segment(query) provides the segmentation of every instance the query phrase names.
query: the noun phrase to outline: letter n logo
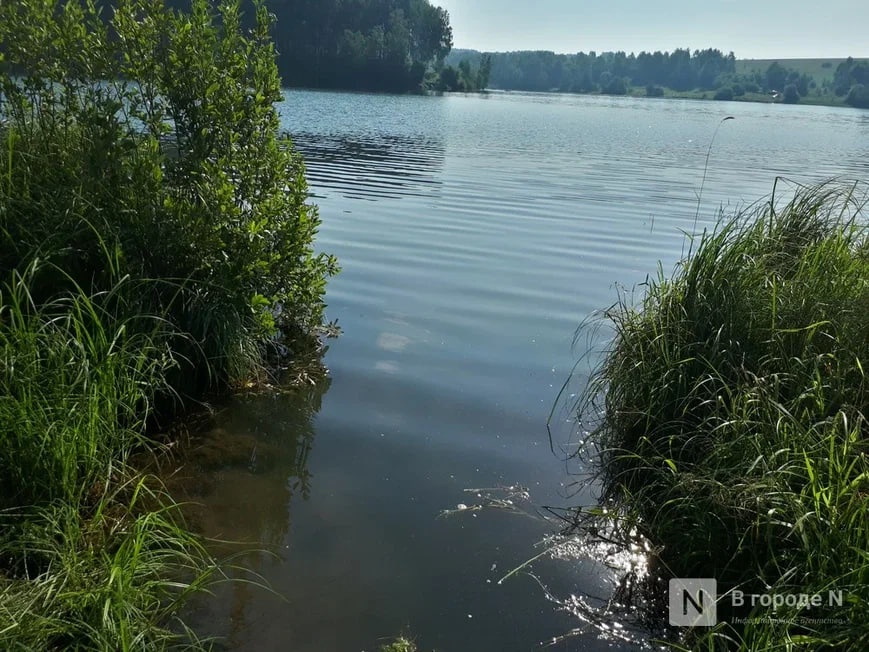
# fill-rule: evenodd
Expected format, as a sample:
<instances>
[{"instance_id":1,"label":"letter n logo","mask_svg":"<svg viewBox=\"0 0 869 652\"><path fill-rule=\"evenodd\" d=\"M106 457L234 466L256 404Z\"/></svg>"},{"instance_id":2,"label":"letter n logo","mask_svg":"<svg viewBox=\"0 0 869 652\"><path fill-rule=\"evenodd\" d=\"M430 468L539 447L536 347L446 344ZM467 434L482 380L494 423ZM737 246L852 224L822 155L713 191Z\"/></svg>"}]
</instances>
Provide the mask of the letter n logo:
<instances>
[{"instance_id":1,"label":"letter n logo","mask_svg":"<svg viewBox=\"0 0 869 652\"><path fill-rule=\"evenodd\" d=\"M674 578L669 581L669 621L671 625L677 626L700 627L713 627L717 622L717 583L715 579L709 578Z\"/></svg>"}]
</instances>

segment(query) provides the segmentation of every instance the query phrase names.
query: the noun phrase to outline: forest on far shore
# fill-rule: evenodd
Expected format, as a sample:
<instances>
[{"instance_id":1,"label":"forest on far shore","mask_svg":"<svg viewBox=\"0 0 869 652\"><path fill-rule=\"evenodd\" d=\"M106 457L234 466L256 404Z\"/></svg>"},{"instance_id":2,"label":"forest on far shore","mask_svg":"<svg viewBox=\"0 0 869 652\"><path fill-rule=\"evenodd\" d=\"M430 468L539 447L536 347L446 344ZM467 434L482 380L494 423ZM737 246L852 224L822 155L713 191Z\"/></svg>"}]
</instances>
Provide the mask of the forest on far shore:
<instances>
[{"instance_id":1,"label":"forest on far shore","mask_svg":"<svg viewBox=\"0 0 869 652\"><path fill-rule=\"evenodd\" d=\"M692 50L681 47L667 52L581 52L563 55L547 51L524 51L485 53L474 50L453 49L453 33L448 11L427 0L262 0L276 20L273 30L279 72L285 86L404 93L493 89L629 95L694 97L709 99L822 103L869 107L869 60L826 60L820 69L801 65L798 60L769 61L765 66L748 69L733 54L714 49ZM167 4L177 9L188 9L191 0L167 0ZM247 20L252 20L254 0L242 0Z\"/></svg>"},{"instance_id":2,"label":"forest on far shore","mask_svg":"<svg viewBox=\"0 0 869 652\"><path fill-rule=\"evenodd\" d=\"M856 107L869 108L869 61L850 58L836 62L829 60L812 67L802 65L800 60L769 61L765 66L750 68L732 52L726 54L716 49L696 50L676 49L671 52L644 52L627 54L623 52L560 54L547 51L524 51L493 53L456 49L446 59L446 64L475 67L485 60L490 68L488 86L493 89L543 92L547 91L661 96L677 94L723 100L746 99L763 99L795 103L802 101L817 103L845 103Z\"/></svg>"},{"instance_id":3,"label":"forest on far shore","mask_svg":"<svg viewBox=\"0 0 869 652\"><path fill-rule=\"evenodd\" d=\"M473 71L466 62L445 66L444 60L453 48L453 35L448 11L425 0L262 0L275 21L272 31L278 67L284 86L296 87L403 93L416 93L434 91L476 91L488 86L488 56L477 56ZM252 24L255 0L242 0L243 20ZM181 11L188 11L192 0L166 0L168 6Z\"/></svg>"}]
</instances>

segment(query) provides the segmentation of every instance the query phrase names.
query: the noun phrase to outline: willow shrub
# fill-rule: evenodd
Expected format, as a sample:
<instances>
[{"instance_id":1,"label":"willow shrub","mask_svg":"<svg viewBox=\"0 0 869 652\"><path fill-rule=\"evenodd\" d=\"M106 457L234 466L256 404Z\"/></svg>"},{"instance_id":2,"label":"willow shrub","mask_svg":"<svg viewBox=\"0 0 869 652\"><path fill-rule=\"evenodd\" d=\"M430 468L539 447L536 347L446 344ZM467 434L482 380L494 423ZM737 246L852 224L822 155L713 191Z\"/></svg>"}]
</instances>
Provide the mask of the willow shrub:
<instances>
[{"instance_id":1,"label":"willow shrub","mask_svg":"<svg viewBox=\"0 0 869 652\"><path fill-rule=\"evenodd\" d=\"M189 13L168 9L161 0L123 0L100 9L91 1L33 0L0 4L0 152L0 275L25 266L37 256L66 274L52 273L47 265L30 286L37 302L48 300L74 283L91 293L109 288L121 277L160 279L139 296L141 312L167 315L177 329L193 337L177 342L179 356L215 373L197 378L195 386L242 377L261 360L264 345L278 335L293 337L309 334L322 324L325 279L337 270L334 258L314 251L313 242L320 221L315 207L308 204L304 165L287 137L281 136L274 103L283 99L269 32L272 18L261 2L253 4L253 16L243 20L239 0L223 0L215 12L208 0L193 0ZM120 262L117 270L106 269L107 254ZM188 370L176 379L196 377Z\"/></svg>"}]
</instances>

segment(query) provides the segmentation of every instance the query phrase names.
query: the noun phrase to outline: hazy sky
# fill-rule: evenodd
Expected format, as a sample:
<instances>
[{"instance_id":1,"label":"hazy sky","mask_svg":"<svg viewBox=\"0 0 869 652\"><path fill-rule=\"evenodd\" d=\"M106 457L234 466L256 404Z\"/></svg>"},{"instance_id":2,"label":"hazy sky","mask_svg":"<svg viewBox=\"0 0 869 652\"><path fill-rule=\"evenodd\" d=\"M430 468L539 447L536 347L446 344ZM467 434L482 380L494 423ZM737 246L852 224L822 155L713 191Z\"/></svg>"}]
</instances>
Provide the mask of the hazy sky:
<instances>
[{"instance_id":1,"label":"hazy sky","mask_svg":"<svg viewBox=\"0 0 869 652\"><path fill-rule=\"evenodd\" d=\"M494 51L539 49L559 52L669 50L684 46L693 49L715 47L725 52L734 51L738 58L772 58L869 57L869 0L512 0L431 0L449 11L454 32L455 47Z\"/></svg>"}]
</instances>

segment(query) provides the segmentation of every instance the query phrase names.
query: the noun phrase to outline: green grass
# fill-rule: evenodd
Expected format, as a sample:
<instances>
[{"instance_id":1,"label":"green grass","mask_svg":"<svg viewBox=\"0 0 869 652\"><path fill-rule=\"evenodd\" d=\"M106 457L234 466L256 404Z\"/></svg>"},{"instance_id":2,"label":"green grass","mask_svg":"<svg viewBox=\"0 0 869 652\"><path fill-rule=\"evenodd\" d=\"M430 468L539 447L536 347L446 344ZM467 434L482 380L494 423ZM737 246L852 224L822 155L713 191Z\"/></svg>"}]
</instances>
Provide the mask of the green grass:
<instances>
[{"instance_id":1,"label":"green grass","mask_svg":"<svg viewBox=\"0 0 869 652\"><path fill-rule=\"evenodd\" d=\"M869 245L864 188L828 185L797 189L794 198L782 207L773 199L726 220L694 242L688 257L669 278L661 272L647 283L639 305L624 296L606 313L615 335L578 408L603 485L603 501L627 519L614 524L628 533L633 527L662 550L656 563L666 577L715 577L721 593L734 589L757 593L825 593L831 589L844 591L845 606L834 609L781 608L775 613L758 605L750 616L773 616L776 620L743 627L724 623L711 631L692 630L684 640L693 649L790 650L865 649L869 646L869 460L867 452L869 385L865 366L869 360ZM799 617L842 619L839 623L800 624ZM721 602L718 613L725 621L737 613Z\"/></svg>"},{"instance_id":2,"label":"green grass","mask_svg":"<svg viewBox=\"0 0 869 652\"><path fill-rule=\"evenodd\" d=\"M167 345L163 322L159 318L126 314L128 298L141 290L126 278L109 291L90 296L78 289L37 306L30 291L41 265L34 262L23 274L13 273L10 281L0 288L0 469L0 508L60 500L78 503L94 483L105 483L114 463L123 464L133 447L142 442L145 422L156 394L165 390L165 374L176 364Z\"/></svg>"},{"instance_id":3,"label":"green grass","mask_svg":"<svg viewBox=\"0 0 869 652\"><path fill-rule=\"evenodd\" d=\"M0 288L0 470L0 649L38 649L125 650L161 648L171 644L200 645L195 635L173 619L190 592L202 588L218 568L197 537L187 532L177 507L153 478L141 477L126 464L131 453L147 444L145 426L156 394L165 389L165 373L175 365L163 319L128 314L130 300L142 291L141 285L122 278L110 291L91 295L75 289L39 306L33 300L31 285L40 272L36 262Z\"/></svg>"},{"instance_id":4,"label":"green grass","mask_svg":"<svg viewBox=\"0 0 869 652\"><path fill-rule=\"evenodd\" d=\"M768 68L772 63L777 62L785 68L796 70L799 74L805 74L814 78L818 85L822 85L824 81L832 81L837 66L846 59L841 58L817 59L737 59L736 64L736 74L751 74L755 72L765 73Z\"/></svg>"},{"instance_id":5,"label":"green grass","mask_svg":"<svg viewBox=\"0 0 869 652\"><path fill-rule=\"evenodd\" d=\"M199 539L186 531L177 505L159 491L155 478L133 478L112 483L114 487L91 504L85 515L76 506L61 502L41 507L4 511L0 516L4 534L0 535L0 558L15 560L0 572L0 648L7 650L101 650L105 651L177 648L206 649L208 641L201 640L177 617L181 608L193 593L205 589L219 569Z\"/></svg>"}]
</instances>

